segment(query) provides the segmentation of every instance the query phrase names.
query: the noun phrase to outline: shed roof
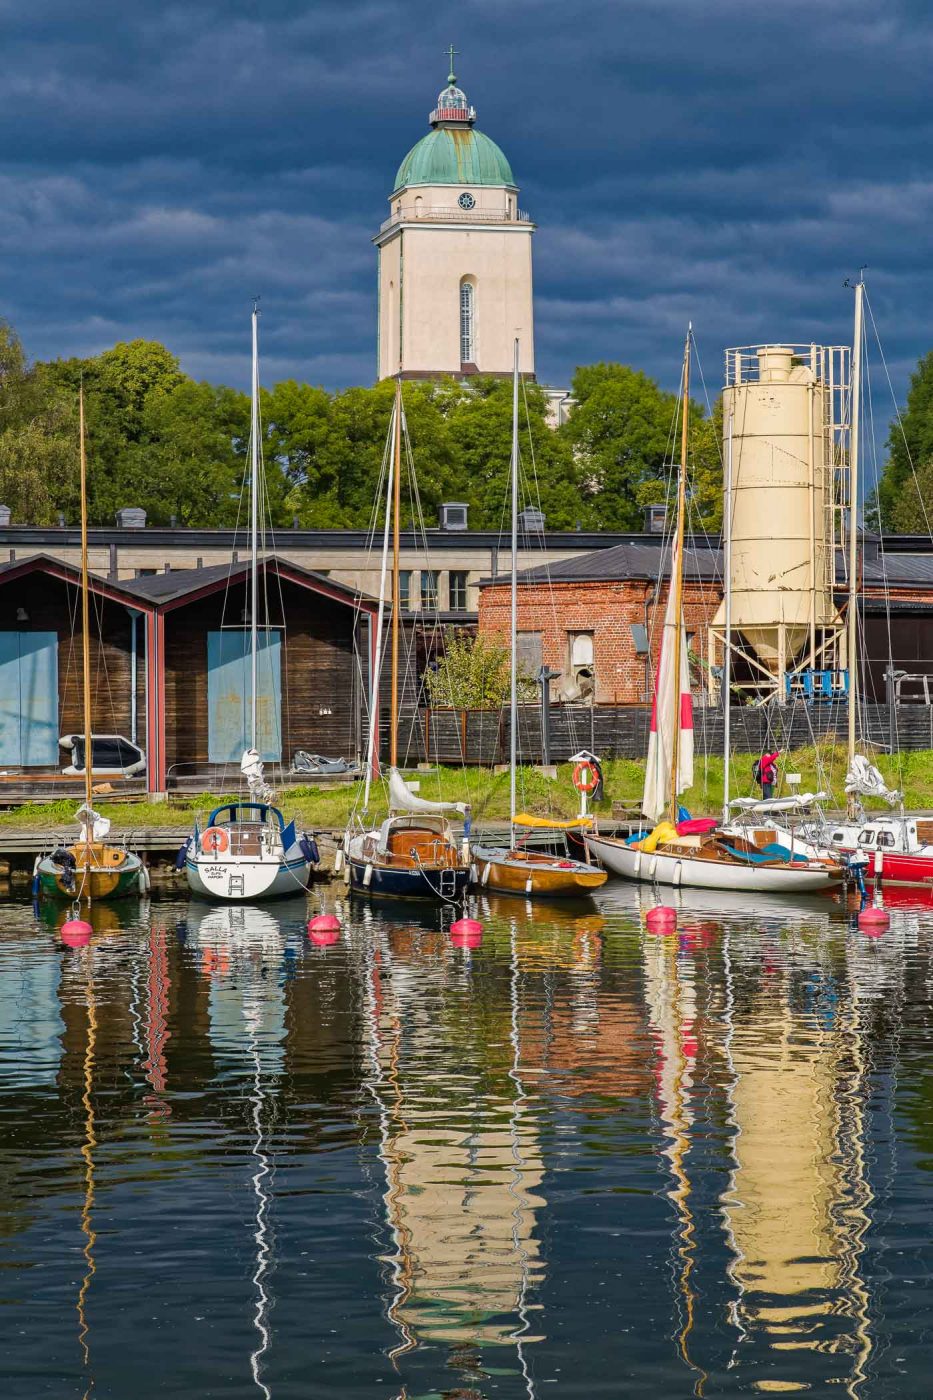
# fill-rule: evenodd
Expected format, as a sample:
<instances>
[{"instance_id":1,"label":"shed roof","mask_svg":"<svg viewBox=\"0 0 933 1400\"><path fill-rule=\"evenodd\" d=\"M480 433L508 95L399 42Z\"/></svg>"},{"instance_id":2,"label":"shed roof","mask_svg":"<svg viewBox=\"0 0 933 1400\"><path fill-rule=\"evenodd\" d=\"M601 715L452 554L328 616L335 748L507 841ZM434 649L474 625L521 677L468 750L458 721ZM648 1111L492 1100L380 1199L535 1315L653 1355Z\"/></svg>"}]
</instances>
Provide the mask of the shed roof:
<instances>
[{"instance_id":1,"label":"shed roof","mask_svg":"<svg viewBox=\"0 0 933 1400\"><path fill-rule=\"evenodd\" d=\"M189 600L247 580L250 568L249 562L244 560L231 565L226 563L193 569L177 570L139 577L122 585L129 592L158 608L177 606ZM274 556L259 560L259 573L271 573L322 594L345 606L360 607L366 611L374 611L378 605L374 598L327 576Z\"/></svg>"}]
</instances>

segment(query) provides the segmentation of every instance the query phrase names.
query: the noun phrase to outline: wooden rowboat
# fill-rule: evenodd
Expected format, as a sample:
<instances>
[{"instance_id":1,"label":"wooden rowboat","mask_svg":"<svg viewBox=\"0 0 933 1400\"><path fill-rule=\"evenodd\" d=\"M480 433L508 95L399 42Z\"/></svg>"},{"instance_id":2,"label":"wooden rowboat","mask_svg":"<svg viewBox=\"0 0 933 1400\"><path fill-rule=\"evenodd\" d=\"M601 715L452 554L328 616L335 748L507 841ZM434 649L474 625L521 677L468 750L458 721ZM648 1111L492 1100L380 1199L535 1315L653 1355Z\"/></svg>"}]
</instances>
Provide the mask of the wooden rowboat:
<instances>
[{"instance_id":1,"label":"wooden rowboat","mask_svg":"<svg viewBox=\"0 0 933 1400\"><path fill-rule=\"evenodd\" d=\"M606 872L596 867L558 855L518 848L498 848L473 846L474 882L480 888L502 893L509 893L532 897L571 897L586 894L603 885L607 879Z\"/></svg>"}]
</instances>

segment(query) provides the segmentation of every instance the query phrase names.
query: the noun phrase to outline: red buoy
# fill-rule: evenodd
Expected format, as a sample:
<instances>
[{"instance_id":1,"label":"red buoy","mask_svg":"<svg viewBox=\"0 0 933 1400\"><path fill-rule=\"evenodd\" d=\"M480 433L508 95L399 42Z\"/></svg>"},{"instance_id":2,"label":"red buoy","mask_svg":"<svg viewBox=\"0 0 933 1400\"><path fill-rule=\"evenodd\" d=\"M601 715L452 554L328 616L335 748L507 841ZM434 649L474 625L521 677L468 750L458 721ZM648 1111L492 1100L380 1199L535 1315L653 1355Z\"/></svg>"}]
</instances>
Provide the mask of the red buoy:
<instances>
[{"instance_id":1,"label":"red buoy","mask_svg":"<svg viewBox=\"0 0 933 1400\"><path fill-rule=\"evenodd\" d=\"M868 906L858 914L858 926L868 934L877 935L890 926L890 916L885 910L877 906Z\"/></svg>"},{"instance_id":2,"label":"red buoy","mask_svg":"<svg viewBox=\"0 0 933 1400\"><path fill-rule=\"evenodd\" d=\"M61 940L67 947L76 948L86 946L90 941L93 931L92 925L87 921L80 919L71 919L64 922L60 931Z\"/></svg>"},{"instance_id":3,"label":"red buoy","mask_svg":"<svg viewBox=\"0 0 933 1400\"><path fill-rule=\"evenodd\" d=\"M646 913L646 926L648 931L656 933L671 933L676 930L677 920L677 910L670 906L659 905L652 908Z\"/></svg>"},{"instance_id":4,"label":"red buoy","mask_svg":"<svg viewBox=\"0 0 933 1400\"><path fill-rule=\"evenodd\" d=\"M450 937L454 946L472 950L480 946L482 940L483 926L480 921L469 918L463 918L452 922L450 929Z\"/></svg>"},{"instance_id":5,"label":"red buoy","mask_svg":"<svg viewBox=\"0 0 933 1400\"><path fill-rule=\"evenodd\" d=\"M334 945L339 939L341 928L340 920L334 915L330 914L321 914L309 920L307 926L308 933L312 941L318 946L326 947Z\"/></svg>"}]
</instances>

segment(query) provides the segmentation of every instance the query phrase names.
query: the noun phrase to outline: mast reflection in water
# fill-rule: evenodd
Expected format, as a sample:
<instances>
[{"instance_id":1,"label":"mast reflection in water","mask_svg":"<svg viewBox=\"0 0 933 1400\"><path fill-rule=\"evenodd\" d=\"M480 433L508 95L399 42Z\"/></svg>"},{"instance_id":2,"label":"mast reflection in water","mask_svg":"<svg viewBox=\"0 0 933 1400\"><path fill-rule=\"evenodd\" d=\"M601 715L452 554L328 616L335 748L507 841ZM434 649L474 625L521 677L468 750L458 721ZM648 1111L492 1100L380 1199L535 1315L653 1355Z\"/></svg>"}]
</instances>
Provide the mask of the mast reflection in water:
<instances>
[{"instance_id":1,"label":"mast reflection in water","mask_svg":"<svg viewBox=\"0 0 933 1400\"><path fill-rule=\"evenodd\" d=\"M928 1062L933 911L922 900L897 901L888 934L869 940L831 903L734 905L683 892L676 934L656 937L643 928L648 891L608 886L595 904L578 910L482 899L483 943L472 952L452 946L444 910L340 908L344 931L334 947L315 947L305 934L306 903L221 908L164 902L103 913L87 948L63 948L54 915L8 904L0 915L0 1124L4 1145L3 1250L4 1396L263 1397L505 1397L794 1393L880 1397L925 1393L932 1356L924 1321L933 1300L925 1259L930 1230L933 1127Z\"/></svg>"}]
</instances>

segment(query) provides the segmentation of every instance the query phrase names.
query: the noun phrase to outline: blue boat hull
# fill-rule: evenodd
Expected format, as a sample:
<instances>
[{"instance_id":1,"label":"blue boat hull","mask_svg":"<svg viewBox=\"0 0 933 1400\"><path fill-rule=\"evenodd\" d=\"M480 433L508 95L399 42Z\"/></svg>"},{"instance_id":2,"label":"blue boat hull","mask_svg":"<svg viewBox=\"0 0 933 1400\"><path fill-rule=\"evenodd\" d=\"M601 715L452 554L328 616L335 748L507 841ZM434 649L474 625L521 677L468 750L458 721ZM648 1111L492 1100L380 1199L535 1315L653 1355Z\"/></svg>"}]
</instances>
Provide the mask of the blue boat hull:
<instances>
[{"instance_id":1,"label":"blue boat hull","mask_svg":"<svg viewBox=\"0 0 933 1400\"><path fill-rule=\"evenodd\" d=\"M368 868L365 863L348 860L350 893L372 898L407 899L429 900L435 902L461 902L466 894L470 876L469 868L450 868L390 869L374 864ZM366 876L367 868L370 872L368 882Z\"/></svg>"}]
</instances>

